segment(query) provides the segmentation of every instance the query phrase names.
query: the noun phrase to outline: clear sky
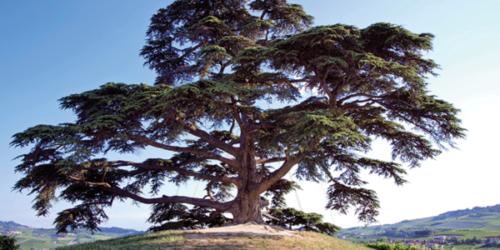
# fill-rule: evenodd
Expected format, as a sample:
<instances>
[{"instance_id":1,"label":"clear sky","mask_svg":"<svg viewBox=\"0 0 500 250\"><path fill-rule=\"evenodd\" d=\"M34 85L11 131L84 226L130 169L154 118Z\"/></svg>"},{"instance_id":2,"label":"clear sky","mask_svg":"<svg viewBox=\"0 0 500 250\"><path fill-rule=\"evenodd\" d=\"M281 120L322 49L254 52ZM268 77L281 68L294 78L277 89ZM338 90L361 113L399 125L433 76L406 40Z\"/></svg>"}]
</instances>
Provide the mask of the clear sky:
<instances>
[{"instance_id":1,"label":"clear sky","mask_svg":"<svg viewBox=\"0 0 500 250\"><path fill-rule=\"evenodd\" d=\"M441 65L440 76L428 78L430 92L462 109L460 117L468 131L466 140L458 141L459 150L448 150L435 160L424 162L422 168L410 170L407 179L411 182L401 187L396 187L390 180L368 177L369 187L377 190L382 208L378 220L382 224L437 215L446 211L499 204L500 164L498 160L500 136L498 132L500 100L500 1L496 0L421 0L417 1L403 0L355 0L343 1L321 0L297 0L292 2L302 4L307 12L315 17L315 25L342 23L364 27L376 22L388 22L398 24L415 33L429 32L435 35L434 50L425 55ZM36 124L55 124L75 121L72 112L59 110L58 99L67 95L94 89L107 82L143 83L153 84L155 74L142 66L144 61L138 54L144 43L149 18L161 7L165 7L172 1L91 0L81 1L43 0L1 0L0 6L0 221L15 221L22 224L46 228L51 227L56 214L70 205L62 202L54 206L50 216L38 218L31 208L32 197L11 191L12 186L22 176L14 173L14 167L20 162L12 159L28 150L8 147L12 135ZM336 212L325 212L326 200L320 184L300 183L304 189L297 193L303 210L325 214L325 219L344 228L361 225L354 215L340 215ZM127 202L107 211L110 219L103 227L115 226L143 230L151 226L145 222L150 211L148 206L135 206ZM389 160L390 154L387 145L377 141L371 156ZM190 185L179 190L184 195L201 194L202 186ZM126 156L131 159L154 157L156 152L151 150L138 155ZM287 199L290 206L298 207L297 197L293 193ZM167 186L163 193L172 194L177 191L177 187Z\"/></svg>"}]
</instances>

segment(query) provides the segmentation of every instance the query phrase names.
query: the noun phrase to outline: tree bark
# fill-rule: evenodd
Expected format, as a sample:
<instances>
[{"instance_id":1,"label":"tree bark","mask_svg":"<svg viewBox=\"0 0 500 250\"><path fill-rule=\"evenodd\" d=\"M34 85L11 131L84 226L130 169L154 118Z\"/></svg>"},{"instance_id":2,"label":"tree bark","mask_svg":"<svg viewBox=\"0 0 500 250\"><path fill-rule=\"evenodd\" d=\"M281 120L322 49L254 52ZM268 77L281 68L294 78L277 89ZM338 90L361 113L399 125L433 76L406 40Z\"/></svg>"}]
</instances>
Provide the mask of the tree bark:
<instances>
[{"instance_id":1,"label":"tree bark","mask_svg":"<svg viewBox=\"0 0 500 250\"><path fill-rule=\"evenodd\" d=\"M233 224L243 224L249 222L254 222L259 224L263 224L265 223L262 216L261 212L261 208L263 204L258 194L253 194L245 190L238 190L238 195L235 200L231 208L228 212L230 212L233 216Z\"/></svg>"}]
</instances>

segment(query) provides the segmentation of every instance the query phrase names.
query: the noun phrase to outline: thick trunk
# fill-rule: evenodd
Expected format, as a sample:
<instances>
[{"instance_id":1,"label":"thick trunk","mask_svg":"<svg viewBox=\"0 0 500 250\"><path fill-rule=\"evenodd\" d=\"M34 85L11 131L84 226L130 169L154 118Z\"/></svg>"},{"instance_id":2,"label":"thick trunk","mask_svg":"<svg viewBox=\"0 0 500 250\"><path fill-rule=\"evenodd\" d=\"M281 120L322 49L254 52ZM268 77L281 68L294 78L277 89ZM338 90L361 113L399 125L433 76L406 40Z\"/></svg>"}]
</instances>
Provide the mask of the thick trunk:
<instances>
[{"instance_id":1,"label":"thick trunk","mask_svg":"<svg viewBox=\"0 0 500 250\"><path fill-rule=\"evenodd\" d=\"M249 222L255 222L261 224L265 223L261 214L261 210L262 203L258 191L251 185L258 181L255 177L257 170L255 158L255 149L253 146L253 141L246 137L246 136L242 128L240 136L242 141L241 148L245 153L241 159L241 170L238 174L242 181L238 187L238 193L234 203L229 212L231 212L233 216L233 224L241 224ZM249 122L249 117L242 115L242 119L245 124Z\"/></svg>"},{"instance_id":2,"label":"thick trunk","mask_svg":"<svg viewBox=\"0 0 500 250\"><path fill-rule=\"evenodd\" d=\"M243 193L239 192L237 198L236 196L236 201L232 207L229 211L233 216L233 224L241 224L249 222L255 222L261 224L265 223L262 217L261 210L262 203L259 196L252 195L248 193Z\"/></svg>"}]
</instances>

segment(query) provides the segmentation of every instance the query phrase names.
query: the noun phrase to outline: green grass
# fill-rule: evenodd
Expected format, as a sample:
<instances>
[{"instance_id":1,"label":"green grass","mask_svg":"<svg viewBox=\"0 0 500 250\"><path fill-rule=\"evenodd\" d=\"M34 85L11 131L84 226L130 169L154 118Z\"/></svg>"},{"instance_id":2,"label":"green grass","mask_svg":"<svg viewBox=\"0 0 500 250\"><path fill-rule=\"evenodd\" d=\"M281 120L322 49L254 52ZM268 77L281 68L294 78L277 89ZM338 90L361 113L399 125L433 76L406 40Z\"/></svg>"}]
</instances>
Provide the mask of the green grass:
<instances>
[{"instance_id":1,"label":"green grass","mask_svg":"<svg viewBox=\"0 0 500 250\"><path fill-rule=\"evenodd\" d=\"M94 242L95 240L96 239L82 238L77 239L80 241L78 242L85 243L90 242Z\"/></svg>"},{"instance_id":2,"label":"green grass","mask_svg":"<svg viewBox=\"0 0 500 250\"><path fill-rule=\"evenodd\" d=\"M54 248L62 245L50 243L51 242L46 240L32 239L27 239L27 241L22 241L24 242L20 244L22 250L29 250L32 248L34 248L33 244L35 245L37 249L50 248Z\"/></svg>"},{"instance_id":3,"label":"green grass","mask_svg":"<svg viewBox=\"0 0 500 250\"><path fill-rule=\"evenodd\" d=\"M110 236L100 235L92 235L91 237L97 240L106 240L111 238Z\"/></svg>"},{"instance_id":4,"label":"green grass","mask_svg":"<svg viewBox=\"0 0 500 250\"><path fill-rule=\"evenodd\" d=\"M164 232L153 233L113 239L94 242L90 243L58 248L58 250L91 250L95 249L104 250L126 250L139 249L144 250L155 249L204 249L208 248L213 249L281 249L285 250L296 249L327 249L350 250L369 250L369 248L333 237L311 232L299 232L303 237L267 236L269 237L242 235L232 236L208 236L204 238L190 238L189 235L181 231L162 231Z\"/></svg>"}]
</instances>

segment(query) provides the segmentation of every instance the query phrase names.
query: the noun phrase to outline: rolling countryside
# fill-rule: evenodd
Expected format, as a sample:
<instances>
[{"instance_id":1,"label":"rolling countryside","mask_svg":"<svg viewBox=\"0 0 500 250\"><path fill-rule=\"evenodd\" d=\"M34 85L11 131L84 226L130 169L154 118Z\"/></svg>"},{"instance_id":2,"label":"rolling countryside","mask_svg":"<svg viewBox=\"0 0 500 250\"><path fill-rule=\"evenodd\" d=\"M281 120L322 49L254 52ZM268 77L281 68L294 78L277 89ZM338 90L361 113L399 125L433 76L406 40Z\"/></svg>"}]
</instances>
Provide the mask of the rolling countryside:
<instances>
[{"instance_id":1,"label":"rolling countryside","mask_svg":"<svg viewBox=\"0 0 500 250\"><path fill-rule=\"evenodd\" d=\"M338 237L355 242L370 242L387 239L397 242L405 240L413 243L413 240L428 241L444 236L443 239L447 239L443 245L447 249L462 249L466 250L474 248L477 249L500 249L499 245L494 243L495 240L500 239L500 205L485 207L475 207L471 209L466 209L447 212L436 216L411 220L404 220L398 223L392 224L374 225L366 227L356 227L343 229L339 234ZM491 244L487 243L491 240Z\"/></svg>"},{"instance_id":2,"label":"rolling countryside","mask_svg":"<svg viewBox=\"0 0 500 250\"><path fill-rule=\"evenodd\" d=\"M86 230L79 230L73 231L67 234L56 234L56 230L54 229L35 228L19 224L11 221L7 222L0 221L0 233L4 235L9 235L15 237L22 250L29 250L33 249L37 250L48 249L53 249L57 247L79 244L122 237L144 233L145 232L128 229L124 229L115 227L111 228L102 228L102 232L96 232L93 234Z\"/></svg>"}]
</instances>

